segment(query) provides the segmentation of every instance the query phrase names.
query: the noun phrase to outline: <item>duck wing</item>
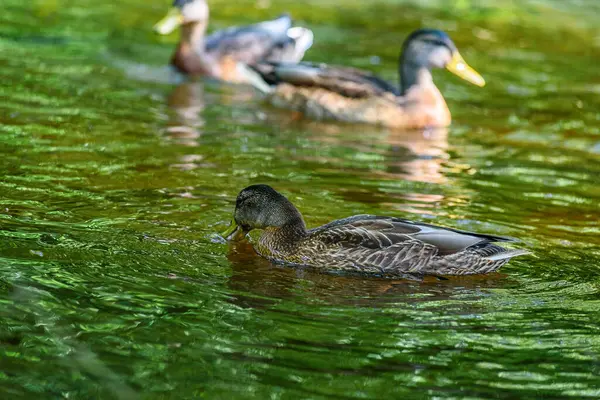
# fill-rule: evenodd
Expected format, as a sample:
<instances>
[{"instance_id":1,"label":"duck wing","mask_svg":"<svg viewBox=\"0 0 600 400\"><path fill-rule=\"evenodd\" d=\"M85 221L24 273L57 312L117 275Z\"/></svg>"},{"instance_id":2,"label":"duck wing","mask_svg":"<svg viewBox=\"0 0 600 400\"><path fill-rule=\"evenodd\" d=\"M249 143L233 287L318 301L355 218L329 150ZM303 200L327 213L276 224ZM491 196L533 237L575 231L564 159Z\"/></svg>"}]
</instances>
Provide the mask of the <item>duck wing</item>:
<instances>
[{"instance_id":1,"label":"duck wing","mask_svg":"<svg viewBox=\"0 0 600 400\"><path fill-rule=\"evenodd\" d=\"M274 85L285 83L295 86L318 87L352 98L361 98L391 94L399 97L399 90L390 83L378 77L367 71L353 68L306 62L293 63L264 62L251 66L269 85Z\"/></svg>"},{"instance_id":2,"label":"duck wing","mask_svg":"<svg viewBox=\"0 0 600 400\"><path fill-rule=\"evenodd\" d=\"M302 28L292 28L292 21L289 15L285 14L276 19L242 27L232 27L218 31L206 37L205 42L205 48L206 52L219 58L229 56L242 63L251 64L264 60L281 61L298 61L297 57L302 57L304 53L312 44L312 31Z\"/></svg>"},{"instance_id":3,"label":"duck wing","mask_svg":"<svg viewBox=\"0 0 600 400\"><path fill-rule=\"evenodd\" d=\"M358 265L377 268L386 273L391 271L408 272L424 272L433 260L448 257L454 261L455 256L463 253L472 255L473 260L485 258L498 261L501 253L511 253L506 249L492 243L497 242L510 242L516 240L506 237L474 233L391 217L381 217L369 215L360 215L336 221L309 231L311 238L323 244L328 248L335 249Z\"/></svg>"}]
</instances>

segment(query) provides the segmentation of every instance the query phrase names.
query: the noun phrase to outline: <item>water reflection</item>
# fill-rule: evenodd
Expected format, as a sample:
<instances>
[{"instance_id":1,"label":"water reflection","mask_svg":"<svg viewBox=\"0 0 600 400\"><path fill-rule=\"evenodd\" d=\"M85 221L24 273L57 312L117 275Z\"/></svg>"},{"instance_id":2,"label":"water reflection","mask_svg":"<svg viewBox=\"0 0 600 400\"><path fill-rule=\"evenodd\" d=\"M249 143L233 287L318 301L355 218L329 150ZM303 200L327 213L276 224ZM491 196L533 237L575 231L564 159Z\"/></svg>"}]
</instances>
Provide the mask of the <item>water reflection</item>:
<instances>
[{"instance_id":1,"label":"water reflection","mask_svg":"<svg viewBox=\"0 0 600 400\"><path fill-rule=\"evenodd\" d=\"M212 105L238 106L242 104L251 106L251 112L236 115L236 122L249 124L264 123L277 127L276 135L286 131L293 131L295 135L304 137L331 148L340 147L351 147L356 154L375 152L383 159L384 168L368 169L374 178L393 179L440 184L448 182L443 171L443 164L448 158L448 131L444 128L405 131L377 129L368 126L340 124L307 120L300 113L271 109L261 102L259 97L251 88L241 85L230 85L220 84L216 91L207 90L205 81L193 80L182 83L173 89L166 101L171 112L169 116L167 135L178 143L189 146L197 146L204 129L205 121L202 115L206 108ZM441 200L437 196L432 201Z\"/></svg>"},{"instance_id":2,"label":"water reflection","mask_svg":"<svg viewBox=\"0 0 600 400\"><path fill-rule=\"evenodd\" d=\"M283 299L296 299L302 296L302 301L342 305L350 305L370 307L395 303L403 303L408 304L456 299L458 295L462 299L475 299L485 295L479 289L508 287L515 284L502 273L474 276L441 278L427 277L422 281L390 279L378 279L355 276L321 273L316 271L273 264L256 254L249 241L230 242L227 257L232 267L232 273L227 285L236 293L235 302L240 305L255 308L268 307Z\"/></svg>"},{"instance_id":3,"label":"water reflection","mask_svg":"<svg viewBox=\"0 0 600 400\"><path fill-rule=\"evenodd\" d=\"M310 133L312 139L319 141L330 146L352 146L357 154L376 151L383 159L384 167L370 171L379 178L400 179L419 182L436 183L446 183L447 179L443 172L443 164L449 157L447 152L448 146L448 130L444 128L428 128L420 130L400 130L374 129L368 126L325 123L299 120L300 116L294 115L289 119L299 128Z\"/></svg>"},{"instance_id":4,"label":"water reflection","mask_svg":"<svg viewBox=\"0 0 600 400\"><path fill-rule=\"evenodd\" d=\"M337 160L327 160L330 165L353 173L356 184L349 184L339 188L337 193L340 197L349 201L373 204L386 204L390 207L410 212L420 208L419 212L431 213L423 208L432 209L448 199L438 185L447 185L451 180L446 174L450 169L448 163L448 130L444 128L402 131L381 129L377 130L367 127L317 123L297 122L310 133L312 139L323 144L325 148L347 148L347 159ZM461 182L452 178L452 186L460 186ZM346 165L353 165L350 171Z\"/></svg>"},{"instance_id":5,"label":"water reflection","mask_svg":"<svg viewBox=\"0 0 600 400\"><path fill-rule=\"evenodd\" d=\"M206 106L204 84L200 81L187 81L175 87L169 95L167 99L168 108L173 111L169 116L169 120L167 124L167 135L177 143L193 147L198 145L197 139L201 136L205 121L202 114Z\"/></svg>"},{"instance_id":6,"label":"water reflection","mask_svg":"<svg viewBox=\"0 0 600 400\"><path fill-rule=\"evenodd\" d=\"M206 79L190 79L173 88L167 97L168 115L167 127L164 134L167 138L180 145L190 147L197 147L201 145L201 136L206 133L205 126L206 121L204 115L209 107L219 108L224 105L233 111L234 107L253 101L254 92L251 88L233 84L224 84ZM174 168L184 170L191 170L207 165L201 162L204 158L203 154L191 153L178 156L178 163L170 165ZM236 123L256 123L261 121L261 114L251 113L242 113L235 116Z\"/></svg>"},{"instance_id":7,"label":"water reflection","mask_svg":"<svg viewBox=\"0 0 600 400\"><path fill-rule=\"evenodd\" d=\"M447 180L442 171L442 165L449 157L447 153L448 143L448 130L444 128L442 129L429 129L414 131L390 132L385 141L389 144L390 148L387 154L388 161L385 175L390 174L395 175L403 179L422 182L435 183L445 183Z\"/></svg>"}]
</instances>

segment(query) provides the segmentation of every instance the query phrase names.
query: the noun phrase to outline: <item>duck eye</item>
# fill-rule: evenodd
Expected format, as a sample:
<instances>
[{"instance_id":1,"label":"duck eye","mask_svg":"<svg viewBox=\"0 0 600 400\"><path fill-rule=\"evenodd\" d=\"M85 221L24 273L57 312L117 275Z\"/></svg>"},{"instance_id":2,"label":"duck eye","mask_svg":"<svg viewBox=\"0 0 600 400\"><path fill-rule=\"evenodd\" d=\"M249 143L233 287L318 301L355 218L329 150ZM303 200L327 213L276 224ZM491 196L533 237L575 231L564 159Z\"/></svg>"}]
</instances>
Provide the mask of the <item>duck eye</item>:
<instances>
[{"instance_id":1,"label":"duck eye","mask_svg":"<svg viewBox=\"0 0 600 400\"><path fill-rule=\"evenodd\" d=\"M424 39L423 41L435 47L446 47L450 49L450 47L444 42L440 40L434 39Z\"/></svg>"}]
</instances>

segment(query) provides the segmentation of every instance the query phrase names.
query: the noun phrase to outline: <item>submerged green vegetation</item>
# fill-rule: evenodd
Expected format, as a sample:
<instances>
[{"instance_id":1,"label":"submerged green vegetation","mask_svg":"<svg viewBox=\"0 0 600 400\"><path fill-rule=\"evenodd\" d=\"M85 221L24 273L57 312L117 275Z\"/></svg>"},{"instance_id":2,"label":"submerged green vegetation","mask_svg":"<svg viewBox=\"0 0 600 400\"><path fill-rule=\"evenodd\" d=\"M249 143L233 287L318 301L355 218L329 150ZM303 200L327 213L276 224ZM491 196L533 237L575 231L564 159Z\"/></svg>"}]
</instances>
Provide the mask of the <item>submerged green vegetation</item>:
<instances>
[{"instance_id":1,"label":"submerged green vegetation","mask_svg":"<svg viewBox=\"0 0 600 400\"><path fill-rule=\"evenodd\" d=\"M594 1L460 2L448 9L443 2L363 1L211 1L212 29L269 18L287 10L314 30L317 40L305 58L372 69L393 81L401 41L416 27L428 26L448 31L465 57L489 82L484 89L469 86L441 71L434 76L454 116L454 125L446 131L399 133L369 127L311 122L261 103L253 89L209 82L178 82L165 66L178 37L154 37L151 25L163 15L169 2L33 1L5 0L0 18L0 389L0 398L288 399L473 398L596 398L600 396L600 99L598 5ZM410 282L327 275L275 266L256 256L246 242L227 246L216 234L229 224L238 190L254 183L269 183L302 209L309 228L354 214L368 213L397 216L481 232L522 238L534 255L513 260L497 274L440 281Z\"/></svg>"}]
</instances>

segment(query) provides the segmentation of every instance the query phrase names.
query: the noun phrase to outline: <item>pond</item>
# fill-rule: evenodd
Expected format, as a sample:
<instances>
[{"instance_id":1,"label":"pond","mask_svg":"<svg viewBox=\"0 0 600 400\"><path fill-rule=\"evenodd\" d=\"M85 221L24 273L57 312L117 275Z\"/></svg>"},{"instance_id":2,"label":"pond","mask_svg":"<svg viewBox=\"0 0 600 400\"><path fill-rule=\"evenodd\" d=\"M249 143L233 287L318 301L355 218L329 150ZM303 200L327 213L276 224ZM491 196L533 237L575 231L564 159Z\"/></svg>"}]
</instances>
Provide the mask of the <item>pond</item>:
<instances>
[{"instance_id":1,"label":"pond","mask_svg":"<svg viewBox=\"0 0 600 400\"><path fill-rule=\"evenodd\" d=\"M595 2L458 2L451 8L433 0L420 5L401 1L356 2L211 1L212 29L269 18L287 10L315 31L316 40L306 59L368 68L394 81L400 43L413 29L424 26L447 30L468 62L487 78L486 88L472 86L441 70L433 75L454 116L450 129L405 133L371 127L306 121L292 113L267 106L251 88L208 81L180 81L165 67L178 36L156 37L150 28L167 10L168 1L124 1L4 0L0 22L0 398L213 399L554 398L600 398L600 98L598 6ZM516 258L496 274L418 282L320 274L273 265L255 255L248 243L226 244L215 235L228 226L239 190L253 183L266 183L285 193L301 210L309 227L354 214L392 215L459 228L520 238L533 255Z\"/></svg>"}]
</instances>

